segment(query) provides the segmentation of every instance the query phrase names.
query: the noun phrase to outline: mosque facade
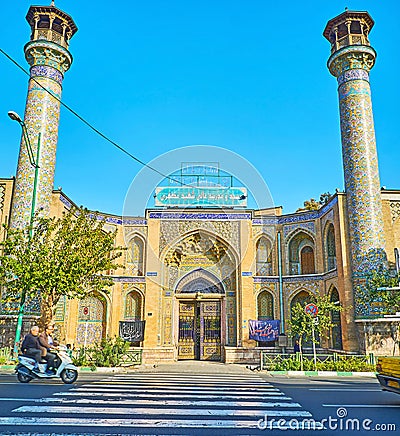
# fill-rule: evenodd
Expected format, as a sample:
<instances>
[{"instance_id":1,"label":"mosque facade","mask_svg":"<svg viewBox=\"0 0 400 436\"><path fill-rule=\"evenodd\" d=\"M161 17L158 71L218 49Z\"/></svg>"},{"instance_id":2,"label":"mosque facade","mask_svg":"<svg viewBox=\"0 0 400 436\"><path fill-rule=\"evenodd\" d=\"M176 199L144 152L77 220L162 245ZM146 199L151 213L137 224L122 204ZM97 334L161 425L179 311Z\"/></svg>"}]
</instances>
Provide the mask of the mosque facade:
<instances>
[{"instance_id":1,"label":"mosque facade","mask_svg":"<svg viewBox=\"0 0 400 436\"><path fill-rule=\"evenodd\" d=\"M146 209L141 217L122 217L104 213L105 229L117 231L116 245L126 246L123 259L124 267L112 272L113 285L108 292L94 294L81 300L60 299L55 312L55 320L61 341L80 347L99 342L100 338L118 336L122 327L145 320L144 336L131 344L142 349L144 363L192 359L231 362L256 362L261 349L292 345L287 339L291 309L297 302L306 303L312 295L328 295L332 302L338 302L347 309L334 316L335 326L322 346L337 350L370 352L391 347L388 323L373 317L360 294L366 273L384 265L394 268L396 247L400 247L400 191L380 188L369 79L369 73L375 62L376 54L369 41L369 33L374 23L368 12L346 11L327 23L324 34L332 46L327 68L338 79L338 87L345 185L345 192L337 192L318 210L284 214L280 207L257 210L240 203L230 206L215 207L208 205L173 203ZM24 122L30 138L34 155L39 157L39 170L36 175L22 137L16 178L0 179L0 221L18 228L28 223L32 205L32 185L37 182L37 206L47 216L60 216L75 204L62 190L53 190L59 111L59 103L44 88L61 98L61 85L72 60L69 50L69 43L77 28L72 18L53 5L49 6L31 6L26 17L32 29L31 40L25 47L26 58L31 68ZM257 342L249 337L249 325L252 320L280 320L280 337L273 342ZM15 326L15 314L2 306L0 316L0 343L8 344ZM24 328L26 332L40 309L33 303L27 307Z\"/></svg>"}]
</instances>

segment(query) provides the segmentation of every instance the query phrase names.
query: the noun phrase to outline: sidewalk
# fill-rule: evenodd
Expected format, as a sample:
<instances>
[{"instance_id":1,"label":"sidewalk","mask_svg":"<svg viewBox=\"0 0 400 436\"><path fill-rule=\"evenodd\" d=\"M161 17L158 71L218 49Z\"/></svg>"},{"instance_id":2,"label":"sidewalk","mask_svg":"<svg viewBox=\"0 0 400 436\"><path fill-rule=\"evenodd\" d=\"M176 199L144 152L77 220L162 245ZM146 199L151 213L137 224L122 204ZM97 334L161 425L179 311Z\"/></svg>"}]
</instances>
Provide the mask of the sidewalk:
<instances>
[{"instance_id":1,"label":"sidewalk","mask_svg":"<svg viewBox=\"0 0 400 436\"><path fill-rule=\"evenodd\" d=\"M296 377L346 377L350 376L367 377L375 377L375 372L347 372L325 371L266 371L268 370L259 371L255 369L254 365L250 365L251 371L246 365L234 364L227 364L219 362L199 361L179 361L171 363L150 364L138 365L134 367L102 367L96 368L94 372L88 367L83 367L79 368L79 372L84 373L100 374L105 373L149 372L158 373L182 373L222 375L226 374L233 375L242 375L254 373L260 375ZM10 374L14 373L15 365L2 365L0 368L0 374Z\"/></svg>"}]
</instances>

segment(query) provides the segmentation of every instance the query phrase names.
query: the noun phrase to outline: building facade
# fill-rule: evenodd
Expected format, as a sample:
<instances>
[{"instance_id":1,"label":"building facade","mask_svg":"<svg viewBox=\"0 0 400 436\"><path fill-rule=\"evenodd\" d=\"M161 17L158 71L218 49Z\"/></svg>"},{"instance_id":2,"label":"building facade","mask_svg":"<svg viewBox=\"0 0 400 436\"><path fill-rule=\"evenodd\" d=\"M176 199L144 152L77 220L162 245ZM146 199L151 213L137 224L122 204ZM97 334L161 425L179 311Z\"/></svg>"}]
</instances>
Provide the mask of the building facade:
<instances>
[{"instance_id":1,"label":"building facade","mask_svg":"<svg viewBox=\"0 0 400 436\"><path fill-rule=\"evenodd\" d=\"M335 317L335 326L323 346L344 351L373 351L375 346L369 339L368 310L356 294L366 273L379 266L392 267L395 263L395 248L400 246L400 191L380 189L368 75L376 57L368 38L374 22L368 13L347 11L327 23L324 35L331 43L331 56L328 62L329 71L338 78L345 182L346 193L336 192L320 210L283 215L281 208L256 210L245 207L220 208L214 207L156 207L144 211L143 217L119 217L104 213L105 229L117 231L116 245L125 246L124 267L114 272L112 289L78 301L61 299L54 314L60 340L81 347L96 343L103 337L118 336L121 322L145 320L144 341L132 344L142 347L144 362L170 361L188 359L246 362L257 361L260 350L267 343L259 343L249 338L249 320L280 320L281 336L286 335L292 307L298 302L307 302L311 295L328 295L332 302L338 302L347 309ZM47 7L30 7L27 18L32 30L32 41L26 45L27 58L31 65L31 77L25 117L28 130L32 119L31 136L42 138L46 164L41 173L38 198L44 214L58 216L75 205L62 191L52 191L57 135L59 105L54 106L51 113L54 119L41 118L41 124L34 122L34 107L49 104L37 97L37 79L50 89L59 86L69 63L68 42L77 29L70 17L52 5ZM23 138L16 179L0 179L0 221L17 227L27 222L29 215L33 169L28 165ZM8 344L14 328L15 313L2 305L0 341ZM34 301L27 309L25 331L37 314L38 308ZM391 345L385 327L380 333L382 349Z\"/></svg>"}]
</instances>

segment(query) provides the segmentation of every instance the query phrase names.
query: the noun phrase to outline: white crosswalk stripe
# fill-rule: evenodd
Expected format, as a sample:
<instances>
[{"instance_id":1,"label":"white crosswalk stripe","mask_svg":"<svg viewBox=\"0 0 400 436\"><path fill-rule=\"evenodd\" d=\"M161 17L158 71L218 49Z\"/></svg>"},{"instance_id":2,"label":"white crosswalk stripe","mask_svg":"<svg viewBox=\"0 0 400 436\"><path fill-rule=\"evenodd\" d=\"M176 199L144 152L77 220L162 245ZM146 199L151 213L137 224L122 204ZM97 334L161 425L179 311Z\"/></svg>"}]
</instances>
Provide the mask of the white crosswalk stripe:
<instances>
[{"instance_id":1,"label":"white crosswalk stripe","mask_svg":"<svg viewBox=\"0 0 400 436\"><path fill-rule=\"evenodd\" d=\"M116 374L95 382L87 383L19 407L13 409L13 416L0 418L0 428L7 426L25 426L92 427L167 428L198 428L255 429L276 428L276 421L292 422L304 420L312 421L312 414L260 377L253 375L243 375L238 379L236 375L185 374L157 373L135 373L133 374Z\"/></svg>"}]
</instances>

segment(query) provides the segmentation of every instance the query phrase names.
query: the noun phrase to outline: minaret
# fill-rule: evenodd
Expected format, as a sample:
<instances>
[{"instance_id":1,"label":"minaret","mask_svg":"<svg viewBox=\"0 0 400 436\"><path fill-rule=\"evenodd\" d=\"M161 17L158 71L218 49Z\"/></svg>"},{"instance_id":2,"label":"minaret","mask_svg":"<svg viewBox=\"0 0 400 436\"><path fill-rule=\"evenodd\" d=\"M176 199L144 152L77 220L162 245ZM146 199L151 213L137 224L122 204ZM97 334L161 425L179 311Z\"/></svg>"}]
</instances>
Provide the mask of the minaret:
<instances>
[{"instance_id":1,"label":"minaret","mask_svg":"<svg viewBox=\"0 0 400 436\"><path fill-rule=\"evenodd\" d=\"M60 102L53 95L60 100L64 73L71 67L72 57L68 49L70 39L76 33L77 28L71 17L56 7L53 0L50 6L31 6L27 14L26 18L31 28L31 39L24 47L25 57L30 66L30 77L24 119L28 135L33 151L33 155L37 157L37 149L40 141L40 151L36 195L36 211L45 216L49 215L54 178L60 109ZM22 227L29 223L33 198L33 189L35 169L30 162L24 137L22 135L11 216L11 227ZM43 87L51 93L46 92Z\"/></svg>"},{"instance_id":2,"label":"minaret","mask_svg":"<svg viewBox=\"0 0 400 436\"><path fill-rule=\"evenodd\" d=\"M367 12L360 12L346 11L328 22L323 34L331 42L331 55L328 61L329 72L338 79L338 87L343 161L351 253L353 280L353 289L359 293L365 273L379 266L386 265L385 242L377 155L369 78L369 73L375 63L376 53L369 43L368 36L374 22ZM356 296L356 315L367 314L368 309L360 300L360 295Z\"/></svg>"}]
</instances>

